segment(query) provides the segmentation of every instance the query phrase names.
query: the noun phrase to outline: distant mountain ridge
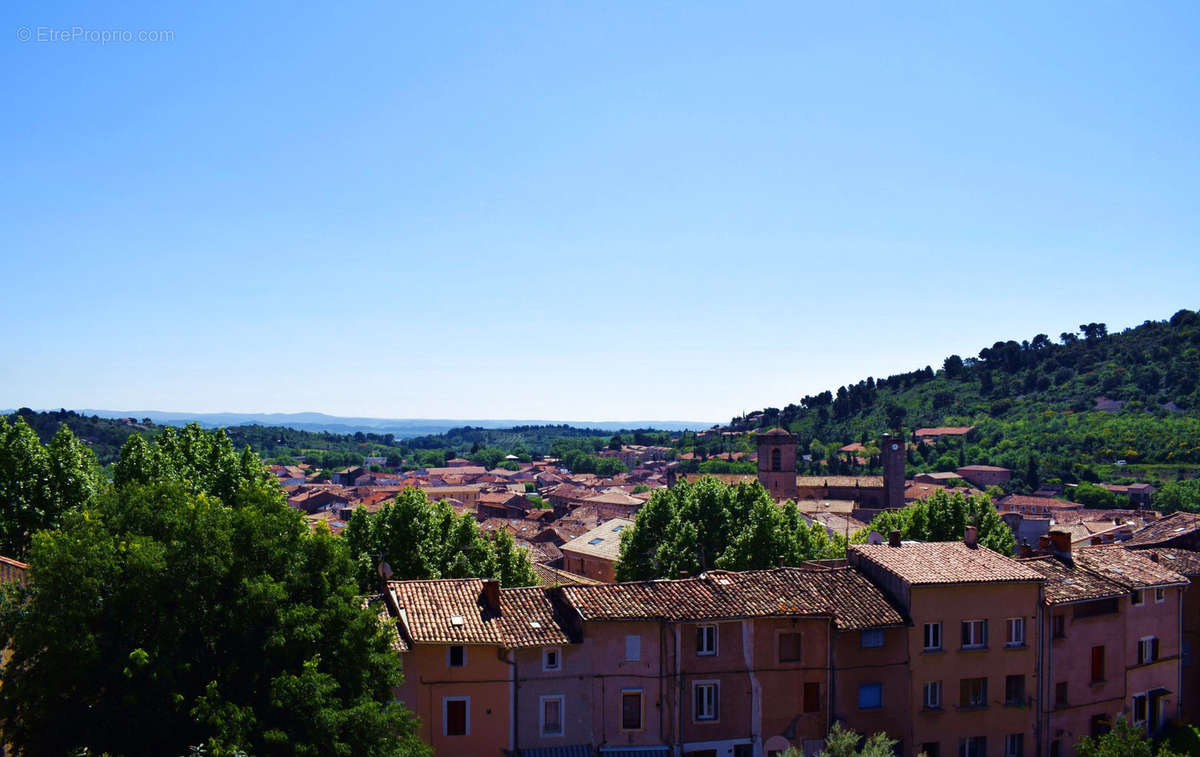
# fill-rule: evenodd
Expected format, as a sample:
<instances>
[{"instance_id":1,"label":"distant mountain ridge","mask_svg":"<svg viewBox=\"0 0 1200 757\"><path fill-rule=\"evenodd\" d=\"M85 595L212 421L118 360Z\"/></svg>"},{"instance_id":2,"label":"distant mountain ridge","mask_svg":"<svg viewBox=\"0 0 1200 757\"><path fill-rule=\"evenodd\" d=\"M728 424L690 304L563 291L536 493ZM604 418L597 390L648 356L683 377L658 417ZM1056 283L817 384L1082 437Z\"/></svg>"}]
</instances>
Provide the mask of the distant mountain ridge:
<instances>
[{"instance_id":1,"label":"distant mountain ridge","mask_svg":"<svg viewBox=\"0 0 1200 757\"><path fill-rule=\"evenodd\" d=\"M464 419L344 417L315 412L281 413L195 413L139 410L121 411L97 409L75 409L79 414L107 418L148 418L158 425L185 425L193 421L210 428L248 425L281 426L298 430L344 434L364 433L393 434L399 439L441 434L453 429L467 426L490 429L504 429L522 426L567 425L572 427L610 431L649 429L669 431L699 430L710 427L712 423L688 421L653 420L615 421L595 421L516 419Z\"/></svg>"}]
</instances>

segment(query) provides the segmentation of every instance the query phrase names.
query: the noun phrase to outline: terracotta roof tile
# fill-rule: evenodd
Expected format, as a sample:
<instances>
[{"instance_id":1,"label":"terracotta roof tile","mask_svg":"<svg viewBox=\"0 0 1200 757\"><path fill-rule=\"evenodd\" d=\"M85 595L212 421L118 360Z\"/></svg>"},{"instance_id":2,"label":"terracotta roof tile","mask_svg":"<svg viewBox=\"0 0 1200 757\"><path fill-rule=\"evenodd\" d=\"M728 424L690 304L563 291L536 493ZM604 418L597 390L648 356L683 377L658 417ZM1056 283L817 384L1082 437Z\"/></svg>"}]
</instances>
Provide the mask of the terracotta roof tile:
<instances>
[{"instance_id":1,"label":"terracotta roof tile","mask_svg":"<svg viewBox=\"0 0 1200 757\"><path fill-rule=\"evenodd\" d=\"M621 518L613 518L561 545L560 550L615 561L619 558L620 540L620 535L622 531L633 526L634 522L630 520Z\"/></svg>"},{"instance_id":2,"label":"terracotta roof tile","mask_svg":"<svg viewBox=\"0 0 1200 757\"><path fill-rule=\"evenodd\" d=\"M1152 556L1151 559L1157 558L1158 564L1188 577L1200 576L1200 552L1186 549L1166 548L1139 550L1143 553Z\"/></svg>"},{"instance_id":3,"label":"terracotta roof tile","mask_svg":"<svg viewBox=\"0 0 1200 757\"><path fill-rule=\"evenodd\" d=\"M1042 575L1019 562L983 546L972 548L961 542L938 542L920 543L906 542L900 548L886 545L850 545L849 554L867 560L900 577L911 585L1039 581L1044 579Z\"/></svg>"},{"instance_id":4,"label":"terracotta roof tile","mask_svg":"<svg viewBox=\"0 0 1200 757\"><path fill-rule=\"evenodd\" d=\"M1159 586L1187 584L1188 580L1185 576L1155 562L1137 550L1128 550L1123 546L1111 545L1107 546L1084 547L1074 550L1073 555L1076 564L1091 572L1102 576L1129 589L1138 589Z\"/></svg>"},{"instance_id":5,"label":"terracotta roof tile","mask_svg":"<svg viewBox=\"0 0 1200 757\"><path fill-rule=\"evenodd\" d=\"M1179 537L1200 531L1200 514L1176 512L1147 525L1125 543L1131 546L1148 546L1165 543Z\"/></svg>"},{"instance_id":6,"label":"terracotta roof tile","mask_svg":"<svg viewBox=\"0 0 1200 757\"><path fill-rule=\"evenodd\" d=\"M1124 587L1101 576L1081 568L1075 564L1069 564L1049 556L1019 560L1023 564L1046 577L1045 590L1046 605L1055 605L1083 601L1119 597L1129 592Z\"/></svg>"},{"instance_id":7,"label":"terracotta roof tile","mask_svg":"<svg viewBox=\"0 0 1200 757\"><path fill-rule=\"evenodd\" d=\"M877 588L861 575L849 568L831 569L780 568L771 570L738 572L712 571L695 578L587 586L567 586L562 591L565 598L585 620L654 620L683 621L769 617L833 617L839 630L902 624L905 620Z\"/></svg>"},{"instance_id":8,"label":"terracotta roof tile","mask_svg":"<svg viewBox=\"0 0 1200 757\"><path fill-rule=\"evenodd\" d=\"M414 644L449 644L486 645L511 648L569 643L569 639L555 614L553 606L540 587L500 589L500 611L489 606L484 596L484 580L477 578L388 582L388 586L408 637Z\"/></svg>"}]
</instances>

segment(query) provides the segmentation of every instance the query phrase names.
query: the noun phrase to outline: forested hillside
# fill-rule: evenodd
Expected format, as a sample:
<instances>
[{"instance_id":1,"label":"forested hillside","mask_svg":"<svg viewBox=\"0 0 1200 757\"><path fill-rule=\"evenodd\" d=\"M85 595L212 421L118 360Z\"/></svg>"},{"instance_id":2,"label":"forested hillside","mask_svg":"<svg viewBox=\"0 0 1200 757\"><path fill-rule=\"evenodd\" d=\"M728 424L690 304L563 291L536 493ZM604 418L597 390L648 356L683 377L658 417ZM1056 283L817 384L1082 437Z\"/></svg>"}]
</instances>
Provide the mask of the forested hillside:
<instances>
[{"instance_id":1,"label":"forested hillside","mask_svg":"<svg viewBox=\"0 0 1200 757\"><path fill-rule=\"evenodd\" d=\"M770 408L731 420L734 431L779 425L792 429L817 459L830 457L830 449L855 440L870 445L883 430L971 424L978 427L965 444L955 441L925 446L910 458L910 469L949 469L964 462L997 464L1023 471L1032 464L1044 475L1071 481L1124 473L1171 479L1200 465L1200 314L1182 309L1167 321L1150 321L1118 333L1108 333L1105 324L1091 323L1053 338L1043 333L1024 341L997 342L974 356L949 355L936 370L932 366L884 378L871 378L803 399L782 409Z\"/></svg>"}]
</instances>

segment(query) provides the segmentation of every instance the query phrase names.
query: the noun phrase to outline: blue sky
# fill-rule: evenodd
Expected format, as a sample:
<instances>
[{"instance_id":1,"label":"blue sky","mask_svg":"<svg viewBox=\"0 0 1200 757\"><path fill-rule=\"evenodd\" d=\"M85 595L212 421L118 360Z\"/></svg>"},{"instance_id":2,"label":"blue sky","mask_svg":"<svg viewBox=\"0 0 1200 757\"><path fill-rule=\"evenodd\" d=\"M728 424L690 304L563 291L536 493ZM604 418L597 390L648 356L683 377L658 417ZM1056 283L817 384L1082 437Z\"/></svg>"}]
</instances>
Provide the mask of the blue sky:
<instances>
[{"instance_id":1,"label":"blue sky","mask_svg":"<svg viewBox=\"0 0 1200 757\"><path fill-rule=\"evenodd\" d=\"M1005 339L1060 332L1092 320L1119 329L1200 305L1200 4L1006 3L986 11L960 4L341 3L335 10L266 3L195 6L132 3L116 8L19 0L3 7L0 217L5 357L0 363L0 406L300 412L396 417L720 420L859 379L918 368ZM171 31L170 41L97 43L86 39L102 31Z\"/></svg>"}]
</instances>

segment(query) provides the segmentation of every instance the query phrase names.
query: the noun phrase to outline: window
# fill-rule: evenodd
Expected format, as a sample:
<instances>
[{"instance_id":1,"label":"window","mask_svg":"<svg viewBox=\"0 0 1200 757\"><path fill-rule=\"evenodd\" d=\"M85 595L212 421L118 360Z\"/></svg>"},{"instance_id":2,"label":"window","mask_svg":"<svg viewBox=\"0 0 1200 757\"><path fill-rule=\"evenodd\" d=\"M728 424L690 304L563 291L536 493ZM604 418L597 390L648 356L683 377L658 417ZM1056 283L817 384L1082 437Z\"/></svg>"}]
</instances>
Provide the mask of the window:
<instances>
[{"instance_id":1,"label":"window","mask_svg":"<svg viewBox=\"0 0 1200 757\"><path fill-rule=\"evenodd\" d=\"M779 634L779 660L782 662L792 662L801 660L802 639L802 633L788 632Z\"/></svg>"},{"instance_id":2,"label":"window","mask_svg":"<svg viewBox=\"0 0 1200 757\"><path fill-rule=\"evenodd\" d=\"M884 646L884 631L881 629L866 629L861 632L861 646L864 648L878 648Z\"/></svg>"},{"instance_id":3,"label":"window","mask_svg":"<svg viewBox=\"0 0 1200 757\"><path fill-rule=\"evenodd\" d=\"M641 660L641 637L637 635L627 635L625 638L625 660L632 662Z\"/></svg>"},{"instance_id":4,"label":"window","mask_svg":"<svg viewBox=\"0 0 1200 757\"><path fill-rule=\"evenodd\" d=\"M858 691L858 708L861 710L867 710L878 709L882 707L882 684L878 683L866 683L860 685Z\"/></svg>"},{"instance_id":5,"label":"window","mask_svg":"<svg viewBox=\"0 0 1200 757\"><path fill-rule=\"evenodd\" d=\"M1092 647L1091 654L1091 659L1090 678L1091 682L1097 682L1105 680L1105 647L1102 645Z\"/></svg>"},{"instance_id":6,"label":"window","mask_svg":"<svg viewBox=\"0 0 1200 757\"><path fill-rule=\"evenodd\" d=\"M987 620L973 620L971 621L963 621L961 625L962 629L962 649L976 649L985 648L987 644Z\"/></svg>"},{"instance_id":7,"label":"window","mask_svg":"<svg viewBox=\"0 0 1200 757\"><path fill-rule=\"evenodd\" d=\"M698 721L714 721L718 719L719 684L715 682L698 682L693 685L694 703L694 719Z\"/></svg>"},{"instance_id":8,"label":"window","mask_svg":"<svg viewBox=\"0 0 1200 757\"><path fill-rule=\"evenodd\" d=\"M979 708L987 706L987 677L960 680L960 708Z\"/></svg>"},{"instance_id":9,"label":"window","mask_svg":"<svg viewBox=\"0 0 1200 757\"><path fill-rule=\"evenodd\" d=\"M926 754L926 757L940 757L940 742L926 742L921 744L920 753Z\"/></svg>"},{"instance_id":10,"label":"window","mask_svg":"<svg viewBox=\"0 0 1200 757\"><path fill-rule=\"evenodd\" d=\"M565 699L562 695L540 696L540 732L542 737L555 736L562 736L564 732L564 724L563 714Z\"/></svg>"},{"instance_id":11,"label":"window","mask_svg":"<svg viewBox=\"0 0 1200 757\"><path fill-rule=\"evenodd\" d=\"M1007 675L1005 679L1005 704L1008 706L1022 706L1025 702L1025 675Z\"/></svg>"},{"instance_id":12,"label":"window","mask_svg":"<svg viewBox=\"0 0 1200 757\"><path fill-rule=\"evenodd\" d=\"M1132 700L1133 706L1133 723L1145 723L1148 717L1148 696L1144 694L1134 695Z\"/></svg>"},{"instance_id":13,"label":"window","mask_svg":"<svg viewBox=\"0 0 1200 757\"><path fill-rule=\"evenodd\" d=\"M717 655L717 626L713 625L703 625L696 628L696 655Z\"/></svg>"},{"instance_id":14,"label":"window","mask_svg":"<svg viewBox=\"0 0 1200 757\"><path fill-rule=\"evenodd\" d=\"M965 738L960 741L960 746L959 753L960 757L986 757L987 753L986 741L986 737L979 736Z\"/></svg>"},{"instance_id":15,"label":"window","mask_svg":"<svg viewBox=\"0 0 1200 757\"><path fill-rule=\"evenodd\" d=\"M1154 588L1155 603L1161 603L1165 602L1165 588Z\"/></svg>"},{"instance_id":16,"label":"window","mask_svg":"<svg viewBox=\"0 0 1200 757\"><path fill-rule=\"evenodd\" d=\"M1008 619L1006 625L1006 646L1013 647L1024 646L1025 642L1025 629L1024 618L1019 617Z\"/></svg>"},{"instance_id":17,"label":"window","mask_svg":"<svg viewBox=\"0 0 1200 757\"><path fill-rule=\"evenodd\" d=\"M924 647L925 651L938 650L942 649L942 626L939 621L934 623L924 623Z\"/></svg>"},{"instance_id":18,"label":"window","mask_svg":"<svg viewBox=\"0 0 1200 757\"><path fill-rule=\"evenodd\" d=\"M781 457L781 451L778 447L771 450L771 471L777 472L782 470Z\"/></svg>"},{"instance_id":19,"label":"window","mask_svg":"<svg viewBox=\"0 0 1200 757\"><path fill-rule=\"evenodd\" d=\"M1061 639L1065 638L1065 615L1060 614L1052 616L1052 637L1055 639Z\"/></svg>"},{"instance_id":20,"label":"window","mask_svg":"<svg viewBox=\"0 0 1200 757\"><path fill-rule=\"evenodd\" d=\"M453 645L448 648L448 667L464 667L466 663L466 655L465 646L457 645Z\"/></svg>"},{"instance_id":21,"label":"window","mask_svg":"<svg viewBox=\"0 0 1200 757\"><path fill-rule=\"evenodd\" d=\"M1068 682L1058 682L1055 687L1055 707L1064 707L1068 705Z\"/></svg>"},{"instance_id":22,"label":"window","mask_svg":"<svg viewBox=\"0 0 1200 757\"><path fill-rule=\"evenodd\" d=\"M820 684L816 682L807 682L804 684L803 697L803 712L807 713L820 712Z\"/></svg>"},{"instance_id":23,"label":"window","mask_svg":"<svg viewBox=\"0 0 1200 757\"><path fill-rule=\"evenodd\" d=\"M469 735L469 697L448 697L443 699L443 734L447 736L462 736Z\"/></svg>"},{"instance_id":24,"label":"window","mask_svg":"<svg viewBox=\"0 0 1200 757\"><path fill-rule=\"evenodd\" d=\"M552 647L543 649L543 671L561 670L561 649L557 647Z\"/></svg>"},{"instance_id":25,"label":"window","mask_svg":"<svg viewBox=\"0 0 1200 757\"><path fill-rule=\"evenodd\" d=\"M1089 735L1093 738L1099 738L1111 731L1111 721L1107 714L1098 714L1092 716L1089 722Z\"/></svg>"},{"instance_id":26,"label":"window","mask_svg":"<svg viewBox=\"0 0 1200 757\"><path fill-rule=\"evenodd\" d=\"M1144 598L1142 590L1138 589L1133 591L1131 597L1131 605L1136 606L1140 606L1144 604Z\"/></svg>"},{"instance_id":27,"label":"window","mask_svg":"<svg viewBox=\"0 0 1200 757\"><path fill-rule=\"evenodd\" d=\"M643 696L642 690L621 690L621 730L628 731L642 730Z\"/></svg>"},{"instance_id":28,"label":"window","mask_svg":"<svg viewBox=\"0 0 1200 757\"><path fill-rule=\"evenodd\" d=\"M1145 637L1138 641L1138 663L1145 664L1155 661L1159 659L1159 640L1155 637Z\"/></svg>"},{"instance_id":29,"label":"window","mask_svg":"<svg viewBox=\"0 0 1200 757\"><path fill-rule=\"evenodd\" d=\"M923 686L923 706L928 709L941 709L942 703L942 684L939 680L932 682L926 682Z\"/></svg>"},{"instance_id":30,"label":"window","mask_svg":"<svg viewBox=\"0 0 1200 757\"><path fill-rule=\"evenodd\" d=\"M1023 740L1024 734L1010 734L1005 737L1005 749L1004 753L1005 757L1024 757L1024 752L1023 748L1024 744Z\"/></svg>"}]
</instances>

